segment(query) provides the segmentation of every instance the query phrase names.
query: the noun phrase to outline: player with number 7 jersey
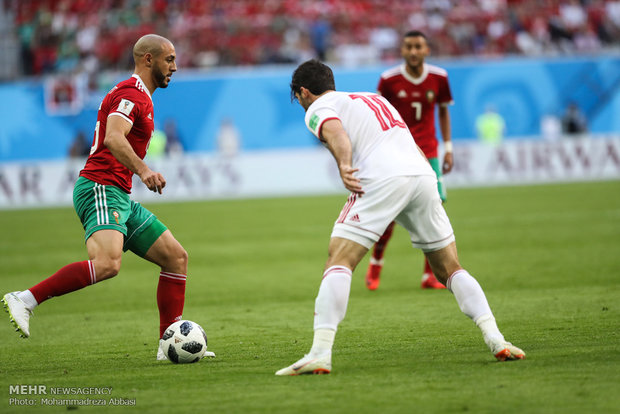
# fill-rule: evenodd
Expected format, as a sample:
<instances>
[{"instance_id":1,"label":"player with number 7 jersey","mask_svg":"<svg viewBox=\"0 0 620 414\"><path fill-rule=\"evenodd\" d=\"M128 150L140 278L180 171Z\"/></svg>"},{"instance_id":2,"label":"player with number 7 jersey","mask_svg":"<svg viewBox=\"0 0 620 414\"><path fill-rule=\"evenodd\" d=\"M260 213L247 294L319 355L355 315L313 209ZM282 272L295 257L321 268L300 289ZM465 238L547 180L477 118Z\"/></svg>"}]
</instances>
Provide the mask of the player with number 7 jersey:
<instances>
[{"instance_id":1,"label":"player with number 7 jersey","mask_svg":"<svg viewBox=\"0 0 620 414\"><path fill-rule=\"evenodd\" d=\"M425 57L431 52L426 37L422 32L412 30L403 36L401 47L401 56L405 59L403 63L382 73L377 89L378 93L387 99L398 111L405 121L416 143L424 153L437 175L437 185L440 196L444 203L447 198L446 190L443 180L443 174L449 173L453 165L450 119L448 107L453 101L448 80L447 71L442 68L425 63ZM365 280L368 289L373 290L378 288L384 261L383 256L394 227L393 222L374 246ZM421 287L427 289L441 289L446 287L435 278L428 260L425 260L424 271L421 282ZM438 108L438 123L444 143L444 156L442 163L438 156L438 143L435 125L435 108Z\"/></svg>"},{"instance_id":2,"label":"player with number 7 jersey","mask_svg":"<svg viewBox=\"0 0 620 414\"><path fill-rule=\"evenodd\" d=\"M403 116L416 143L428 158L438 158L438 141L436 137L435 120L435 105L445 106L450 105L453 101L448 81L447 72L442 68L428 64L423 65L423 72L419 78L415 78L406 71L405 63L383 72L377 88L378 92L390 102L399 112Z\"/></svg>"},{"instance_id":3,"label":"player with number 7 jersey","mask_svg":"<svg viewBox=\"0 0 620 414\"><path fill-rule=\"evenodd\" d=\"M127 136L127 140L138 157L143 159L146 154L149 142L154 131L153 110L153 102L149 91L139 76L135 74L128 79L121 82L112 88L103 100L99 108L92 147L86 163L79 175L93 181L105 185L112 185L120 188L127 193L131 192L133 173L125 166L119 162L104 144L103 139L106 135L106 125L109 117L118 116L133 125Z\"/></svg>"}]
</instances>

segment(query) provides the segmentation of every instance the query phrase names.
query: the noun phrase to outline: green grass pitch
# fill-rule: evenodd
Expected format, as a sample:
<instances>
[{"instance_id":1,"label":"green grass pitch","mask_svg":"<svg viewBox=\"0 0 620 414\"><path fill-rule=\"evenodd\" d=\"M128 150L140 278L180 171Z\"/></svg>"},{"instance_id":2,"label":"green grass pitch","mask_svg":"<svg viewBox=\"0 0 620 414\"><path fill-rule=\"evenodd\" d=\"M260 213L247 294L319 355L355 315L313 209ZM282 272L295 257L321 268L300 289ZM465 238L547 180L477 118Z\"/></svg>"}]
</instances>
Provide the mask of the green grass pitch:
<instances>
[{"instance_id":1,"label":"green grass pitch","mask_svg":"<svg viewBox=\"0 0 620 414\"><path fill-rule=\"evenodd\" d=\"M0 413L61 412L95 412L332 413L619 413L620 349L620 181L590 183L451 190L447 207L456 235L461 263L481 282L504 336L527 352L525 361L498 363L488 351L477 328L459 309L448 291L422 291L419 287L423 254L411 248L405 231L398 228L387 250L382 284L376 292L367 291L363 282L368 256L355 271L347 316L339 329L333 355L333 373L326 376L276 377L274 372L302 357L311 345L314 300L320 283L331 227L347 197L337 196L160 204L148 206L165 222L189 252L190 262L184 317L204 326L217 359L184 366L155 361L158 327L155 291L159 269L129 253L124 256L121 272L116 278L40 305L31 321L31 338L23 340L12 331L4 312L0 326ZM86 258L81 227L71 208L0 212L1 293L30 287L65 264ZM102 396L22 395L9 392L17 384L53 387L112 387L111 397L135 402L135 407L41 407L40 398L98 398ZM38 407L10 405L10 398L33 398Z\"/></svg>"}]
</instances>

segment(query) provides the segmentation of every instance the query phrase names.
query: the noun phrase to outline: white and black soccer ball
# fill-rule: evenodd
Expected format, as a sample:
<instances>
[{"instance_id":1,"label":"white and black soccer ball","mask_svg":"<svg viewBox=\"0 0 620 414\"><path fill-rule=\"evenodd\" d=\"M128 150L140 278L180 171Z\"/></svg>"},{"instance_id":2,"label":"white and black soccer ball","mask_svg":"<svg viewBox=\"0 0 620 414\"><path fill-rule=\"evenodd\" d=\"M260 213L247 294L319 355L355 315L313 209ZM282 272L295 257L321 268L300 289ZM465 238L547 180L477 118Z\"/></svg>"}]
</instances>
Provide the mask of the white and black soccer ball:
<instances>
[{"instance_id":1,"label":"white and black soccer ball","mask_svg":"<svg viewBox=\"0 0 620 414\"><path fill-rule=\"evenodd\" d=\"M207 337L202 327L194 322L186 320L181 320L170 325L166 330L162 338L162 349L167 358L174 363L193 363L199 361L203 356L207 349Z\"/></svg>"}]
</instances>

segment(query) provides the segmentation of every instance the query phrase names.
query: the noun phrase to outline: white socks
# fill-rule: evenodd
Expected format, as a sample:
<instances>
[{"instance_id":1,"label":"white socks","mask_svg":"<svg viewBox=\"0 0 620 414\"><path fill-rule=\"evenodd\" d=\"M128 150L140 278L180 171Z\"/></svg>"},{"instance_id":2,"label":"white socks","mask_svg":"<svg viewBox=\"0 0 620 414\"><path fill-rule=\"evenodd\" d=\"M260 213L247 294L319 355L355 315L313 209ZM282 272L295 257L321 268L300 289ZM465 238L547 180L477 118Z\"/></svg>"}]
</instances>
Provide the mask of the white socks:
<instances>
[{"instance_id":1,"label":"white socks","mask_svg":"<svg viewBox=\"0 0 620 414\"><path fill-rule=\"evenodd\" d=\"M352 277L352 271L344 266L333 266L325 271L315 303L314 332L314 339L310 354L320 356L331 352L337 328L339 324L343 319L346 313ZM453 274L448 280L447 286L453 294L462 312L474 321L483 333L485 341L505 341L498 328L483 291L478 282L465 270L461 269Z\"/></svg>"},{"instance_id":2,"label":"white socks","mask_svg":"<svg viewBox=\"0 0 620 414\"><path fill-rule=\"evenodd\" d=\"M336 331L331 329L322 329L316 329L314 332L314 338L312 346L309 354L318 357L322 356L326 354L331 354L332 349L335 337Z\"/></svg>"},{"instance_id":3,"label":"white socks","mask_svg":"<svg viewBox=\"0 0 620 414\"><path fill-rule=\"evenodd\" d=\"M493 350L492 343L495 342L505 342L505 340L498 328L495 319L492 314L484 315L477 319L475 322L482 332L486 344Z\"/></svg>"},{"instance_id":4,"label":"white socks","mask_svg":"<svg viewBox=\"0 0 620 414\"><path fill-rule=\"evenodd\" d=\"M462 269L456 272L448 279L447 286L449 290L453 293L460 308L463 313L472 319L481 330L486 341L487 339L504 341L504 339L497 326L493 315L482 289L477 281L466 270Z\"/></svg>"},{"instance_id":5,"label":"white socks","mask_svg":"<svg viewBox=\"0 0 620 414\"><path fill-rule=\"evenodd\" d=\"M315 303L314 330L324 328L336 331L337 327L344 317L346 312L350 290L352 275L352 271L344 266L333 266L325 271Z\"/></svg>"},{"instance_id":6,"label":"white socks","mask_svg":"<svg viewBox=\"0 0 620 414\"><path fill-rule=\"evenodd\" d=\"M25 303L28 310L32 311L38 304L38 303L35 298L30 291L31 290L26 290L21 292L17 293L17 297Z\"/></svg>"},{"instance_id":7,"label":"white socks","mask_svg":"<svg viewBox=\"0 0 620 414\"><path fill-rule=\"evenodd\" d=\"M339 324L345 316L350 292L350 288L352 276L352 271L344 266L332 266L325 271L315 303L315 309L314 326L315 334L311 353L315 354L320 353L330 352L334 341L335 333Z\"/></svg>"},{"instance_id":8,"label":"white socks","mask_svg":"<svg viewBox=\"0 0 620 414\"><path fill-rule=\"evenodd\" d=\"M457 271L448 279L447 286L449 290L453 293L460 308L463 313L475 321L480 317L486 314L492 314L492 313L482 289L476 280L466 270L462 269Z\"/></svg>"}]
</instances>

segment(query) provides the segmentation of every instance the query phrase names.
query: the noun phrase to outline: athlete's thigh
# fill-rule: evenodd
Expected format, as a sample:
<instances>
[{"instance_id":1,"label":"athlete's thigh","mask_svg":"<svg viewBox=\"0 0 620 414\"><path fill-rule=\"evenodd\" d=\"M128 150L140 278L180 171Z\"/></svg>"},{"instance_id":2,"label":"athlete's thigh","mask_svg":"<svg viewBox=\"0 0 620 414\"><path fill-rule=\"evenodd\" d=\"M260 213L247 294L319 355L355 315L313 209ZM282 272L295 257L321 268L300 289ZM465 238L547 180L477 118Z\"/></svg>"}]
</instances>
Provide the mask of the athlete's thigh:
<instances>
[{"instance_id":1,"label":"athlete's thigh","mask_svg":"<svg viewBox=\"0 0 620 414\"><path fill-rule=\"evenodd\" d=\"M104 229L93 232L86 242L89 259L94 260L103 258L107 259L120 260L123 252L122 249L124 236L120 231L109 229Z\"/></svg>"},{"instance_id":2,"label":"athlete's thigh","mask_svg":"<svg viewBox=\"0 0 620 414\"><path fill-rule=\"evenodd\" d=\"M412 245L426 252L440 249L450 244L454 239L454 233L436 188L436 181L433 177L427 176L420 176L416 178L414 190L409 202L396 218L396 222L402 226L410 233Z\"/></svg>"},{"instance_id":3,"label":"athlete's thigh","mask_svg":"<svg viewBox=\"0 0 620 414\"><path fill-rule=\"evenodd\" d=\"M170 230L166 229L152 244L143 256L147 260L160 266L165 267L173 259L186 254L182 246L173 235Z\"/></svg>"}]
</instances>

